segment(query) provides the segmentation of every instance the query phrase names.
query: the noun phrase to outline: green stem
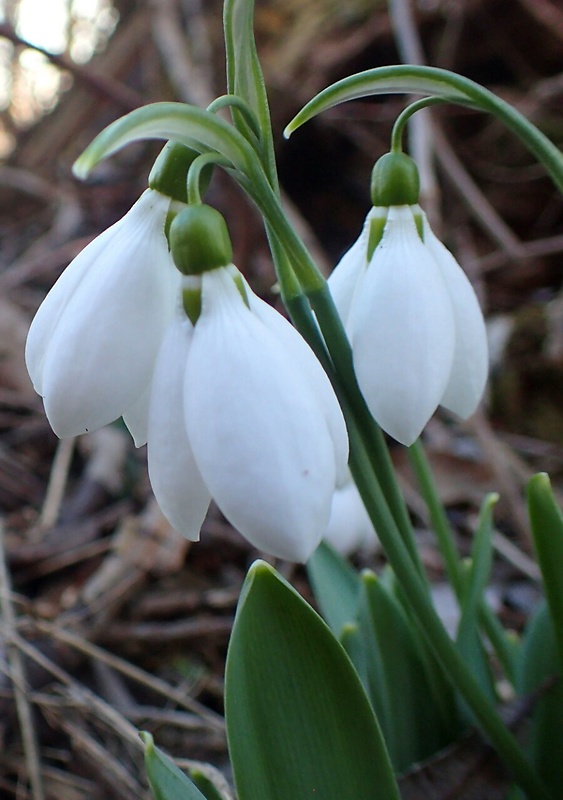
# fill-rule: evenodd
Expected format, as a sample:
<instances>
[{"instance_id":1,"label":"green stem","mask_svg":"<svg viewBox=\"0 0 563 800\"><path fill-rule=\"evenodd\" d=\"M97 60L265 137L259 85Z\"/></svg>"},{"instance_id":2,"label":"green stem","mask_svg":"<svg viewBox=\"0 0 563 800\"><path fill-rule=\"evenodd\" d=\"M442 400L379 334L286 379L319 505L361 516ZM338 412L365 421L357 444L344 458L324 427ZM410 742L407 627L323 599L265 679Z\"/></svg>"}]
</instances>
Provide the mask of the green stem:
<instances>
[{"instance_id":1,"label":"green stem","mask_svg":"<svg viewBox=\"0 0 563 800\"><path fill-rule=\"evenodd\" d=\"M449 102L490 113L502 121L524 144L545 167L558 188L563 191L563 155L555 145L534 125L508 103L475 82L447 70L432 67L413 65L395 65L372 69L347 77L328 87L307 103L289 124L283 134L287 137L302 124L317 114L344 101L378 94L399 93L433 95L440 96Z\"/></svg>"},{"instance_id":2,"label":"green stem","mask_svg":"<svg viewBox=\"0 0 563 800\"><path fill-rule=\"evenodd\" d=\"M408 122L413 115L420 110L434 105L447 103L447 99L436 96L431 96L414 102L405 108L397 118L393 126L391 137L391 151L401 153L402 151L402 142L404 130Z\"/></svg>"},{"instance_id":3,"label":"green stem","mask_svg":"<svg viewBox=\"0 0 563 800\"><path fill-rule=\"evenodd\" d=\"M453 588L458 602L462 600L464 592L464 579L459 554L455 545L453 533L437 491L432 471L421 441L417 440L408 450L409 458L430 515L430 520L437 539L440 552L442 556L449 581ZM505 673L510 682L514 684L515 676L514 651L501 625L487 604L482 601L479 611L480 619L486 634L494 648Z\"/></svg>"},{"instance_id":4,"label":"green stem","mask_svg":"<svg viewBox=\"0 0 563 800\"><path fill-rule=\"evenodd\" d=\"M261 134L260 126L257 118L250 106L240 96L233 94L226 94L217 98L207 107L207 111L214 113L224 108L236 108L242 115L258 141L260 140Z\"/></svg>"},{"instance_id":5,"label":"green stem","mask_svg":"<svg viewBox=\"0 0 563 800\"><path fill-rule=\"evenodd\" d=\"M327 284L322 289L308 295L308 299L314 311L340 382L352 407L356 421L364 435L370 459L403 540L420 574L425 575L413 534L412 527L402 492L397 482L395 471L382 430L373 418L359 387L355 373L351 347Z\"/></svg>"},{"instance_id":6,"label":"green stem","mask_svg":"<svg viewBox=\"0 0 563 800\"><path fill-rule=\"evenodd\" d=\"M387 556L424 636L452 683L474 715L500 755L512 771L519 784L528 793L530 800L548 800L549 796L523 754L516 741L473 677L444 628L430 601L424 584L397 529L380 487L372 471L371 463L359 430L351 423L349 429L351 453L350 458L350 468L369 515L373 522Z\"/></svg>"},{"instance_id":7,"label":"green stem","mask_svg":"<svg viewBox=\"0 0 563 800\"><path fill-rule=\"evenodd\" d=\"M229 162L219 154L210 152L197 156L190 166L187 175L187 200L189 205L199 205L202 203L201 192L202 172L208 167L215 165L220 165L226 167L230 166Z\"/></svg>"}]
</instances>

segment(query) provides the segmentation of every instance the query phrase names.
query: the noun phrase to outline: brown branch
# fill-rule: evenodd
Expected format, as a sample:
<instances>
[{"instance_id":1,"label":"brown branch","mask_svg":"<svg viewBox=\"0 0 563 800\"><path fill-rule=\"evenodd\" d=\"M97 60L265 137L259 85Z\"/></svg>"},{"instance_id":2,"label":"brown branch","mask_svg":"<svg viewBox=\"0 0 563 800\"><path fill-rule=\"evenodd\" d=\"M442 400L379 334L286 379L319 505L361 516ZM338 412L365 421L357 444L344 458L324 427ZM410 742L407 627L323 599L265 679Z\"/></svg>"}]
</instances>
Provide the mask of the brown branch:
<instances>
[{"instance_id":1,"label":"brown branch","mask_svg":"<svg viewBox=\"0 0 563 800\"><path fill-rule=\"evenodd\" d=\"M91 68L79 65L65 56L54 54L45 49L26 40L19 36L11 25L5 22L0 24L0 37L4 37L16 45L34 50L40 53L56 66L71 73L75 78L96 93L111 100L125 111L130 111L143 105L143 97L123 84L116 81L95 73Z\"/></svg>"}]
</instances>

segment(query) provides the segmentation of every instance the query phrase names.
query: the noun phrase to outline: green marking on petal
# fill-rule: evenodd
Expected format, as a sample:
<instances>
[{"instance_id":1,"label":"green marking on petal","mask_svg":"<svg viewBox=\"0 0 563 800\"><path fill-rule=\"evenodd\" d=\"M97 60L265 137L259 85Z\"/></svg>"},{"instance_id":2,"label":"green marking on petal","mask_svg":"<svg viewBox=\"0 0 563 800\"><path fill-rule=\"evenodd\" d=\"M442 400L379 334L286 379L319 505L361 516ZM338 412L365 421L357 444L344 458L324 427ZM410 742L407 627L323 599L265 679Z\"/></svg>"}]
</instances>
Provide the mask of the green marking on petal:
<instances>
[{"instance_id":1,"label":"green marking on petal","mask_svg":"<svg viewBox=\"0 0 563 800\"><path fill-rule=\"evenodd\" d=\"M370 262L376 249L382 238L387 219L387 215L383 217L379 216L370 220L368 244L367 249L367 261Z\"/></svg>"}]
</instances>

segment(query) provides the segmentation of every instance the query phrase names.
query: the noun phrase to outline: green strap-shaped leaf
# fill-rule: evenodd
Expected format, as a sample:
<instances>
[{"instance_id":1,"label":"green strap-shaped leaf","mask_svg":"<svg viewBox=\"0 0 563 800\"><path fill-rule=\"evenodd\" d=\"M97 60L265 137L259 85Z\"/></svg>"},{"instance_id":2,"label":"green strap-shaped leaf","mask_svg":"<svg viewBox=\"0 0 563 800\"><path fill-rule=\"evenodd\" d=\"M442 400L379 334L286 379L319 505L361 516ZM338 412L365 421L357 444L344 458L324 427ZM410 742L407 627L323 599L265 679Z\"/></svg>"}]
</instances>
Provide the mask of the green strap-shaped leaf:
<instances>
[{"instance_id":1,"label":"green strap-shaped leaf","mask_svg":"<svg viewBox=\"0 0 563 800\"><path fill-rule=\"evenodd\" d=\"M227 658L225 696L228 742L239 800L356 800L374 798L381 800L399 800L398 790L379 728L359 679L346 653L317 614L268 564L258 561L251 567L241 594Z\"/></svg>"},{"instance_id":2,"label":"green strap-shaped leaf","mask_svg":"<svg viewBox=\"0 0 563 800\"><path fill-rule=\"evenodd\" d=\"M354 641L355 648L348 650L353 658L360 656L358 666L364 670L371 699L381 724L385 739L396 771L403 772L414 763L427 757L451 742L453 737L459 733L458 726L446 723L441 702L436 702L432 684L428 679L425 660L420 650L420 641L418 635L392 590L391 581L388 586L372 572L366 571L362 576L362 592L360 596L358 619L359 636L363 646L363 654ZM452 700L450 688L444 685L445 693ZM451 709L455 714L455 708L451 702Z\"/></svg>"},{"instance_id":3,"label":"green strap-shaped leaf","mask_svg":"<svg viewBox=\"0 0 563 800\"><path fill-rule=\"evenodd\" d=\"M77 177L85 178L98 163L128 144L140 140L153 138L177 141L200 152L218 152L230 161L235 169L247 175L251 173L256 163L256 156L249 143L232 125L211 113L191 105L173 102L160 102L141 107L120 118L103 130L93 141L76 161L73 168Z\"/></svg>"},{"instance_id":4,"label":"green strap-shaped leaf","mask_svg":"<svg viewBox=\"0 0 563 800\"><path fill-rule=\"evenodd\" d=\"M411 65L396 65L368 70L343 79L328 87L309 101L286 127L283 135L288 136L302 124L323 111L345 101L378 94L398 93L431 95L443 98L448 101L493 114L507 126L546 167L557 186L563 191L563 155L553 143L511 105L480 85L464 77L443 69Z\"/></svg>"},{"instance_id":5,"label":"green strap-shaped leaf","mask_svg":"<svg viewBox=\"0 0 563 800\"><path fill-rule=\"evenodd\" d=\"M487 585L492 564L492 510L498 499L498 494L490 494L483 500L478 527L474 540L469 568L465 577L465 585L461 603L461 614L456 637L458 648L485 692L494 703L497 699L489 663L479 633L480 611L484 601L484 592Z\"/></svg>"},{"instance_id":6,"label":"green strap-shaped leaf","mask_svg":"<svg viewBox=\"0 0 563 800\"><path fill-rule=\"evenodd\" d=\"M554 800L560 797L563 783L563 684L561 677L553 623L546 603L542 602L529 622L525 631L517 665L517 690L524 695L540 694L533 699L532 714L532 724L528 739L527 747L532 761Z\"/></svg>"},{"instance_id":7,"label":"green strap-shaped leaf","mask_svg":"<svg viewBox=\"0 0 563 800\"><path fill-rule=\"evenodd\" d=\"M273 187L277 188L277 177L268 101L262 70L257 54L254 33L254 0L225 0L223 17L226 53L228 93L242 98L255 113L260 127L260 137L264 150L264 164L265 170ZM232 112L235 125L247 137L252 135L252 131L243 115L234 106Z\"/></svg>"},{"instance_id":8,"label":"green strap-shaped leaf","mask_svg":"<svg viewBox=\"0 0 563 800\"><path fill-rule=\"evenodd\" d=\"M315 596L323 617L335 635L340 638L343 627L355 621L361 584L357 574L347 561L340 556L327 542L322 542L307 563L307 571Z\"/></svg>"},{"instance_id":9,"label":"green strap-shaped leaf","mask_svg":"<svg viewBox=\"0 0 563 800\"><path fill-rule=\"evenodd\" d=\"M528 506L534 544L542 576L559 655L559 671L563 677L563 515L554 497L548 476L542 473L533 477L528 483Z\"/></svg>"},{"instance_id":10,"label":"green strap-shaped leaf","mask_svg":"<svg viewBox=\"0 0 563 800\"><path fill-rule=\"evenodd\" d=\"M143 732L140 736L145 745L145 766L149 783L155 800L206 800L206 798L192 782L162 751L155 747L153 738L149 733Z\"/></svg>"}]
</instances>

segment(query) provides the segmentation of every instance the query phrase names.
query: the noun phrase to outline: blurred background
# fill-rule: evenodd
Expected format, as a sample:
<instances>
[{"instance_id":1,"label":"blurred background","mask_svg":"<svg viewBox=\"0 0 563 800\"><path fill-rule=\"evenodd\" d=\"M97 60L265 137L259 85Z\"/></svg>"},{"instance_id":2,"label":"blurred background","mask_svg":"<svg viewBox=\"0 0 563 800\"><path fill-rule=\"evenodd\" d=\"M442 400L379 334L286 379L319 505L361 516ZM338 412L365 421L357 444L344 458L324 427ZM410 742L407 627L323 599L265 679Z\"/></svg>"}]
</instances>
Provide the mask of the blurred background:
<instances>
[{"instance_id":1,"label":"blurred background","mask_svg":"<svg viewBox=\"0 0 563 800\"><path fill-rule=\"evenodd\" d=\"M0 511L3 521L0 578L4 588L0 639L0 798L37 797L24 788L34 764L46 798L147 798L135 729L146 726L172 754L226 766L221 710L223 660L239 588L254 553L213 509L196 546L184 542L164 523L150 496L143 448L136 452L120 424L73 442L59 443L51 432L25 371L23 350L28 324L43 297L69 262L97 234L121 217L141 194L160 143L137 143L100 165L85 184L72 178L71 163L106 124L144 103L175 99L204 106L225 90L220 0L0 0ZM491 383L482 410L463 426L439 414L427 428L426 441L442 495L464 551L470 550L472 526L484 492L500 490L495 544L498 556L490 599L506 624L518 629L537 600L537 572L530 549L522 487L533 472L547 469L560 490L563 480L563 199L541 168L499 122L467 109L446 106L433 109L410 131L408 147L421 163L424 205L435 228L470 276L487 316L491 347ZM563 7L555 0L296 0L256 0L256 37L268 87L282 183L288 210L326 275L356 238L369 206L369 174L375 159L388 150L391 127L406 98L397 96L355 101L326 112L283 141L281 129L315 92L349 73L392 63L423 63L454 70L485 85L516 106L560 147L563 140ZM276 304L273 272L259 216L237 187L216 170L207 198L226 214L235 246L235 261L259 294ZM393 452L419 533L419 543L441 604L442 567L401 447ZM15 670L7 640L22 636L22 682L30 688L32 735L23 731L8 673ZM381 565L381 555L374 546L354 556L359 564ZM303 571L286 569L303 593L310 596ZM484 783L463 798L492 797ZM6 601L9 579L15 593Z\"/></svg>"}]
</instances>

